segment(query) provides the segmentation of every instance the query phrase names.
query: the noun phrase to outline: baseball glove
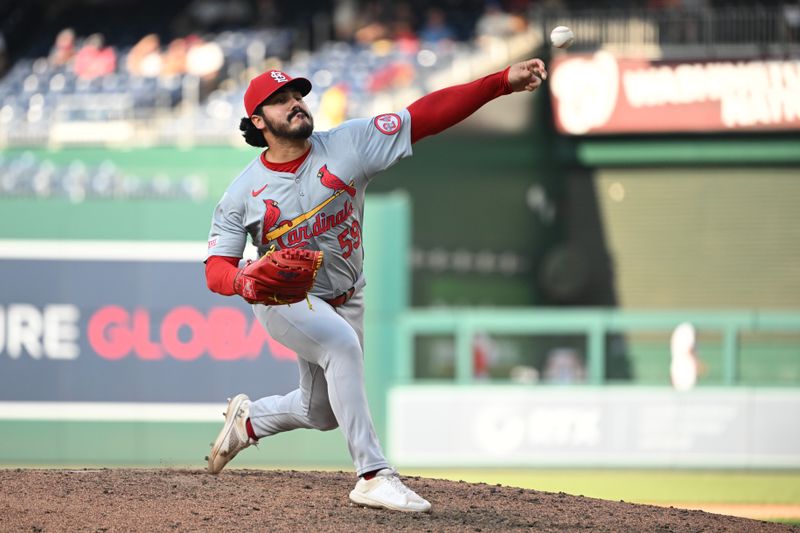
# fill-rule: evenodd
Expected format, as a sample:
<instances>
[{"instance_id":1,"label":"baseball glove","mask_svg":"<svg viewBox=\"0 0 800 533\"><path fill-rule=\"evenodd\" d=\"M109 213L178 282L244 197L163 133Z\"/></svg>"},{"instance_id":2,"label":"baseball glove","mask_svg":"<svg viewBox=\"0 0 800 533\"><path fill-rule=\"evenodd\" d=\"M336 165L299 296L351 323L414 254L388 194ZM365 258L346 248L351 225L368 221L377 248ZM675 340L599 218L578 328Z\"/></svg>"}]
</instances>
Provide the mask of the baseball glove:
<instances>
[{"instance_id":1,"label":"baseball glove","mask_svg":"<svg viewBox=\"0 0 800 533\"><path fill-rule=\"evenodd\" d=\"M313 285L316 274L322 263L323 251L289 248L269 251L257 261L249 261L236 275L234 281L234 291L251 304L279 305L295 303L304 300Z\"/></svg>"}]
</instances>

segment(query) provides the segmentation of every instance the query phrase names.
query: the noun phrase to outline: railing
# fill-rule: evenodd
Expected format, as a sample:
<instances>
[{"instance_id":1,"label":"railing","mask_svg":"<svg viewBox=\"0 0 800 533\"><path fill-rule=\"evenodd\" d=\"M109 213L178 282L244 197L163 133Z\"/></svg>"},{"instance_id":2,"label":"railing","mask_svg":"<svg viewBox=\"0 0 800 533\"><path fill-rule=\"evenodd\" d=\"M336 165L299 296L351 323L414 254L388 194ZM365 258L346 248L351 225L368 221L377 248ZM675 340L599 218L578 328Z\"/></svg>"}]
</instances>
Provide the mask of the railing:
<instances>
[{"instance_id":1,"label":"railing","mask_svg":"<svg viewBox=\"0 0 800 533\"><path fill-rule=\"evenodd\" d=\"M587 339L587 379L590 384L599 385L605 383L605 338L609 333L671 331L682 322L691 322L698 331L705 333L709 331L719 332L722 336L722 384L733 385L738 381L738 354L740 346L740 332L800 333L800 311L782 312L740 311L633 311L582 309L573 310L547 309L504 310L496 309L445 309L441 310L411 310L400 317L395 375L401 384L414 381L414 338L419 335L449 334L455 337L455 382L461 384L472 383L474 379L473 340L476 334L556 335L561 334L585 335Z\"/></svg>"},{"instance_id":2,"label":"railing","mask_svg":"<svg viewBox=\"0 0 800 533\"><path fill-rule=\"evenodd\" d=\"M619 9L555 10L537 7L531 10L529 16L531 21L540 27L543 36L547 36L552 28L559 25L567 25L576 32L576 46L619 45L653 45L657 46L690 45L716 46L721 45L779 45L798 44L800 29L797 25L791 6L786 10L781 6L764 6L756 4L748 6L735 6L690 9L680 8L658 10L652 9Z\"/></svg>"}]
</instances>

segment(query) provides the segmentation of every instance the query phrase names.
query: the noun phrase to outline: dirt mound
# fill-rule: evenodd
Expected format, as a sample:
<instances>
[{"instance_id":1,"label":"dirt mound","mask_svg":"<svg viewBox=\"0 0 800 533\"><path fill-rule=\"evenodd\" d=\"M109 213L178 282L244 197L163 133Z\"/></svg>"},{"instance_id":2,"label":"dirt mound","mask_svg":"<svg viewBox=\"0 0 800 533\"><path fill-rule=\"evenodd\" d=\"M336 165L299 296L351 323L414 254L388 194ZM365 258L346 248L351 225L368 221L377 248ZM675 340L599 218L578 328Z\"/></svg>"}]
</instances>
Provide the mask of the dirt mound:
<instances>
[{"instance_id":1,"label":"dirt mound","mask_svg":"<svg viewBox=\"0 0 800 533\"><path fill-rule=\"evenodd\" d=\"M0 469L0 528L4 531L210 531L331 532L374 531L467 532L520 531L640 531L659 532L704 531L759 532L798 531L788 526L696 511L640 505L507 487L420 478L404 478L408 485L432 502L431 514L408 514L357 507L349 502L348 495L356 480L352 473L242 470L230 469L215 477L199 470L141 469L57 470Z\"/></svg>"}]
</instances>

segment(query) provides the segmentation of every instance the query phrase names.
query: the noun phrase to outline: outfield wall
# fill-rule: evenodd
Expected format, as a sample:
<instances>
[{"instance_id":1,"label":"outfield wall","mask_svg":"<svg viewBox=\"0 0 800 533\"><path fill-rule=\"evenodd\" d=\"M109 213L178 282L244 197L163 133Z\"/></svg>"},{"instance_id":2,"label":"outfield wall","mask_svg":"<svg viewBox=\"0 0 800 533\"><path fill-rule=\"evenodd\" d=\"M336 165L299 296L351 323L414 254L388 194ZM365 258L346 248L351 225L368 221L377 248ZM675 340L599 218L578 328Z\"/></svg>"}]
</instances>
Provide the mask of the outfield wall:
<instances>
[{"instance_id":1,"label":"outfield wall","mask_svg":"<svg viewBox=\"0 0 800 533\"><path fill-rule=\"evenodd\" d=\"M658 388L477 386L467 387L408 385L391 389L389 404L389 448L392 458L400 464L426 467L513 466L649 467L800 468L800 426L796 415L800 410L800 391L740 388L726 389L705 389L682 393L663 387Z\"/></svg>"}]
</instances>

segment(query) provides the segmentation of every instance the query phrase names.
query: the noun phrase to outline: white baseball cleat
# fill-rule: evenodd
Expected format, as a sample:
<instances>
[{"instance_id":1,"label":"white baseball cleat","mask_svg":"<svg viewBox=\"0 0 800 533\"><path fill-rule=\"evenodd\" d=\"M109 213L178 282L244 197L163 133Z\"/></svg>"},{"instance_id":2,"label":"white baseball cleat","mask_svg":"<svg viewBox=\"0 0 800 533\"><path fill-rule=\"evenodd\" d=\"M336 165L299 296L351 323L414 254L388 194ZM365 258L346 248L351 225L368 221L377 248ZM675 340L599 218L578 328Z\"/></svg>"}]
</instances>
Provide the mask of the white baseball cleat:
<instances>
[{"instance_id":1,"label":"white baseball cleat","mask_svg":"<svg viewBox=\"0 0 800 533\"><path fill-rule=\"evenodd\" d=\"M350 494L350 500L357 504L378 508L385 508L397 511L410 512L430 512L431 504L403 484L395 470L388 468L383 468L370 480L360 479Z\"/></svg>"},{"instance_id":2,"label":"white baseball cleat","mask_svg":"<svg viewBox=\"0 0 800 533\"><path fill-rule=\"evenodd\" d=\"M225 413L225 423L217 438L213 444L211 452L207 458L208 462L208 471L213 474L219 473L229 461L233 459L238 453L256 442L247 435L246 422L249 416L249 409L250 401L248 395L240 394L229 400L228 407Z\"/></svg>"}]
</instances>

